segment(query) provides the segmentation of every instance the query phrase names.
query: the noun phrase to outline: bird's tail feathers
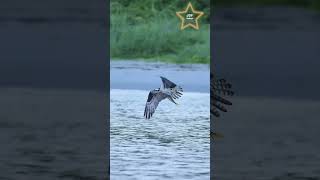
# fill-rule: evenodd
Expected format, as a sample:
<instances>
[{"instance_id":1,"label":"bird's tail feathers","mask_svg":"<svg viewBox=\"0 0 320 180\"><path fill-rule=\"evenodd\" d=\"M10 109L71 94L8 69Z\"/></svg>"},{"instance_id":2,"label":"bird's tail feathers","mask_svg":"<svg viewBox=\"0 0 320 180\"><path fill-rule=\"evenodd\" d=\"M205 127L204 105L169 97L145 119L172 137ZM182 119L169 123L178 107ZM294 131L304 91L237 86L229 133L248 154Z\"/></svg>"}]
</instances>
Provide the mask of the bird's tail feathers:
<instances>
[{"instance_id":1,"label":"bird's tail feathers","mask_svg":"<svg viewBox=\"0 0 320 180\"><path fill-rule=\"evenodd\" d=\"M177 103L175 102L171 96L169 96L168 99L172 102L177 105Z\"/></svg>"}]
</instances>

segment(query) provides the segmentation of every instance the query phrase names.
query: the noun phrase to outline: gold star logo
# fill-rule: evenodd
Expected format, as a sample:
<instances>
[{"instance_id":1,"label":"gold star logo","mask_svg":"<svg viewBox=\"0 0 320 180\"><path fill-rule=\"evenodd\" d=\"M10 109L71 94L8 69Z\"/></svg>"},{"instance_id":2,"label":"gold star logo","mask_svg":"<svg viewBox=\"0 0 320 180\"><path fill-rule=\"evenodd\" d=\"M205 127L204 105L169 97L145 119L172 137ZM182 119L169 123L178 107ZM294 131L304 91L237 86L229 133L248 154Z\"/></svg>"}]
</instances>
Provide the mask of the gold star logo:
<instances>
[{"instance_id":1,"label":"gold star logo","mask_svg":"<svg viewBox=\"0 0 320 180\"><path fill-rule=\"evenodd\" d=\"M181 23L180 29L182 30L188 27L191 27L197 30L199 29L199 25L198 21L200 17L204 15L204 13L203 12L194 10L193 6L192 6L191 2L189 2L185 10L183 11L176 12L176 15L180 18L182 22Z\"/></svg>"}]
</instances>

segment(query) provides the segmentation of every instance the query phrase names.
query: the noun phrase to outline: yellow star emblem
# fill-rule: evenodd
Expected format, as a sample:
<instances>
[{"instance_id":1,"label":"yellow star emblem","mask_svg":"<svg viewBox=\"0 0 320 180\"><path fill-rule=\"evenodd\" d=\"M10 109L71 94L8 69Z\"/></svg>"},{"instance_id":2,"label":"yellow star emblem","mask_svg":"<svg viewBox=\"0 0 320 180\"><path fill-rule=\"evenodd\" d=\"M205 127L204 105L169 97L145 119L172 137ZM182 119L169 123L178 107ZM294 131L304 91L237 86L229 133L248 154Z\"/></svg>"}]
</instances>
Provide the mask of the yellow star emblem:
<instances>
[{"instance_id":1,"label":"yellow star emblem","mask_svg":"<svg viewBox=\"0 0 320 180\"><path fill-rule=\"evenodd\" d=\"M192 6L191 2L189 2L185 10L183 11L176 12L176 15L180 18L182 22L181 23L180 29L182 30L188 27L191 27L197 30L199 29L199 25L198 21L200 17L204 15L204 13L203 12L194 10L193 6Z\"/></svg>"}]
</instances>

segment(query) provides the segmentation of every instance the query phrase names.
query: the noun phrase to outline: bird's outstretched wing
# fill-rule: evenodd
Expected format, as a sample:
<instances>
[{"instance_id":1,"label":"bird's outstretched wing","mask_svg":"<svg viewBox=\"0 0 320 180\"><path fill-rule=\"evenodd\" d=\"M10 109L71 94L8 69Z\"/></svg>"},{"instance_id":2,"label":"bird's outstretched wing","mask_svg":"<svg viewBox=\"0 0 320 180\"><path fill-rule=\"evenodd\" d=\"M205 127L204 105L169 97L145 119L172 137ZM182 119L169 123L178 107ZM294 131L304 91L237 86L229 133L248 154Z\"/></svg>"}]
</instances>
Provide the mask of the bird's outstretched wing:
<instances>
[{"instance_id":1,"label":"bird's outstretched wing","mask_svg":"<svg viewBox=\"0 0 320 180\"><path fill-rule=\"evenodd\" d=\"M163 87L166 88L173 88L177 86L177 85L164 77L160 76L161 79L163 83Z\"/></svg>"},{"instance_id":2,"label":"bird's outstretched wing","mask_svg":"<svg viewBox=\"0 0 320 180\"><path fill-rule=\"evenodd\" d=\"M183 89L179 86L178 86L174 83L164 77L160 76L161 79L163 84L163 87L167 89L170 89L171 95L171 96L173 99L177 99L182 96Z\"/></svg>"},{"instance_id":3,"label":"bird's outstretched wing","mask_svg":"<svg viewBox=\"0 0 320 180\"><path fill-rule=\"evenodd\" d=\"M232 85L229 83L224 79L216 79L214 75L211 72L210 76L211 80L210 87L211 108L210 110L211 114L219 118L220 114L219 110L225 112L227 112L225 105L232 105L232 103L223 97L221 96L231 96L235 93L231 90Z\"/></svg>"},{"instance_id":4,"label":"bird's outstretched wing","mask_svg":"<svg viewBox=\"0 0 320 180\"><path fill-rule=\"evenodd\" d=\"M160 101L161 101L167 97L169 96L159 91L153 91L155 90L151 91L150 91L145 107L144 113L144 117L147 119L150 119L154 113Z\"/></svg>"}]
</instances>

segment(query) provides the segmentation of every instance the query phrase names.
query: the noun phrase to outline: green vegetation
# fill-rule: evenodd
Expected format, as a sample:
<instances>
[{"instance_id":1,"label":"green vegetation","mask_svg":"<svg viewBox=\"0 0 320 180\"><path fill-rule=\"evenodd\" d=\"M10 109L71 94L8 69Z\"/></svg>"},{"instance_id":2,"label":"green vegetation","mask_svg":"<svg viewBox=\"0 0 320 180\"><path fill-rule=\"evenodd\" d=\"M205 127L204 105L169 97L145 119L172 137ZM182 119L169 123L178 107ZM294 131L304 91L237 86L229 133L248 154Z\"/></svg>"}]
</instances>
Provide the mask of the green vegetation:
<instances>
[{"instance_id":1,"label":"green vegetation","mask_svg":"<svg viewBox=\"0 0 320 180\"><path fill-rule=\"evenodd\" d=\"M194 3L195 8L207 12L200 22L200 30L187 29L182 31L180 29L180 21L174 12L184 9L187 3L187 2L171 0L164 4L164 1L154 0L140 0L124 1L112 1L111 6L111 33L110 37L111 51L111 55L112 59L143 59L147 61L155 61L155 60L174 63L210 63L210 32L208 22L208 15L209 8L200 9L200 5L205 6L205 4L198 3ZM209 7L208 2L206 7Z\"/></svg>"},{"instance_id":2,"label":"green vegetation","mask_svg":"<svg viewBox=\"0 0 320 180\"><path fill-rule=\"evenodd\" d=\"M210 0L190 0L196 9L204 11L205 15L201 18L200 25L200 30L187 29L183 31L179 30L180 20L174 13L185 8L189 0L111 0L111 34L110 38L111 48L111 55L112 59L143 59L147 61L153 61L157 60L174 63L210 63L210 40L209 19L210 9L209 10ZM211 7L222 6L269 6L287 6L300 7L320 10L320 0L212 0Z\"/></svg>"}]
</instances>

